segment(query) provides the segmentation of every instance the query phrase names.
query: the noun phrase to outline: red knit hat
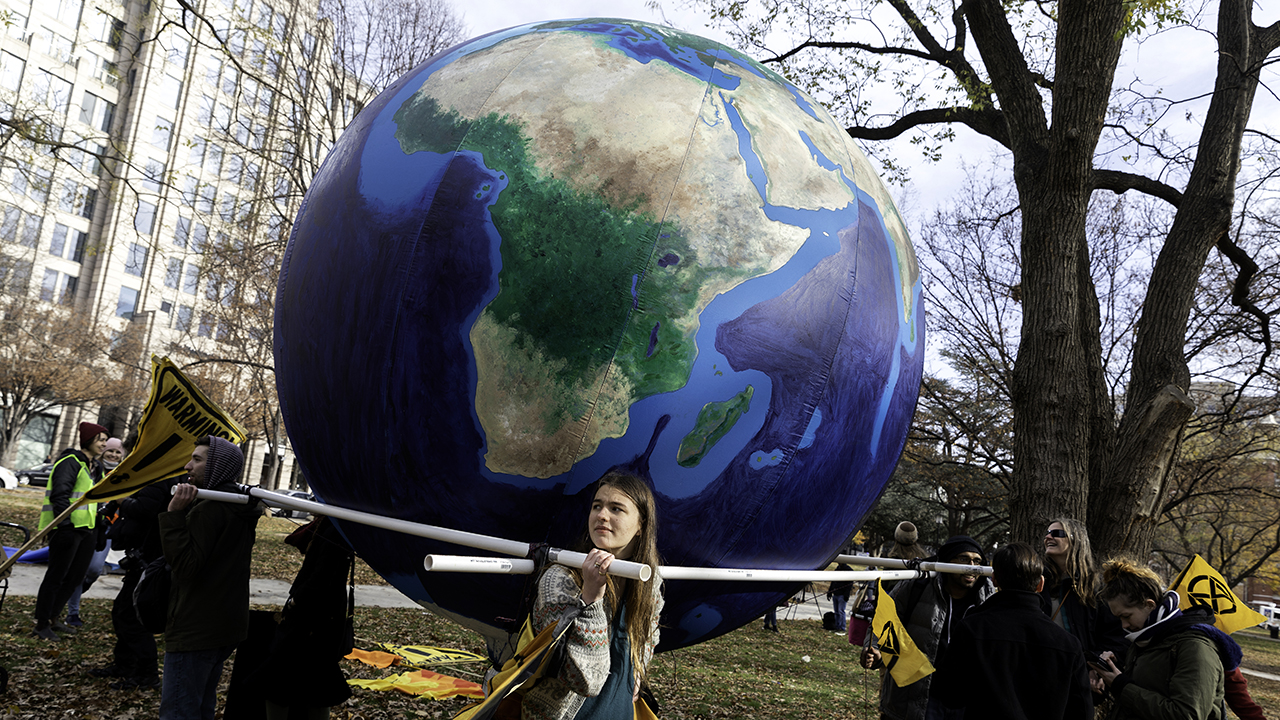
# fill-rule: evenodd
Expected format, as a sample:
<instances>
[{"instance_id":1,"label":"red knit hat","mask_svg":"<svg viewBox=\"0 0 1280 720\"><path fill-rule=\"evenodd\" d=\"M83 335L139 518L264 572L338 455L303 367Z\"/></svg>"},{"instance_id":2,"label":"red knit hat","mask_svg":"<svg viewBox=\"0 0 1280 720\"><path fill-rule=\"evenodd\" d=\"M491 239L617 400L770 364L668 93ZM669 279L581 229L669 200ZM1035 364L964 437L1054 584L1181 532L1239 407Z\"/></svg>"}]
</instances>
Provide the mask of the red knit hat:
<instances>
[{"instance_id":1,"label":"red knit hat","mask_svg":"<svg viewBox=\"0 0 1280 720\"><path fill-rule=\"evenodd\" d=\"M95 423L87 422L81 422L79 425L80 447L87 448L99 434L104 434L108 432L106 428Z\"/></svg>"}]
</instances>

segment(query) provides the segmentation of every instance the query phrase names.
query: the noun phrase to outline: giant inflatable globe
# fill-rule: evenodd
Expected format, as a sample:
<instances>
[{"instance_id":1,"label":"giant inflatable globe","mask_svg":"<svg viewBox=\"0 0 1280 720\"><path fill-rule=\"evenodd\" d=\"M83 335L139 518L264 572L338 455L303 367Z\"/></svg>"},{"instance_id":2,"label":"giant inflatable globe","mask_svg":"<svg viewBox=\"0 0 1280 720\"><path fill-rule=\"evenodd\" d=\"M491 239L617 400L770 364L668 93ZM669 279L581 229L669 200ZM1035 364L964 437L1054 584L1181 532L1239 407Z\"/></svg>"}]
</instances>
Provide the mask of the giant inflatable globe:
<instances>
[{"instance_id":1,"label":"giant inflatable globe","mask_svg":"<svg viewBox=\"0 0 1280 720\"><path fill-rule=\"evenodd\" d=\"M614 467L649 479L658 497L660 550L669 565L813 570L828 563L876 501L898 459L917 399L925 336L917 264L901 218L864 156L826 111L776 73L724 45L667 28L626 20L589 19L533 24L487 35L435 56L396 82L360 113L332 150L306 196L284 259L276 307L275 351L279 393L289 436L313 490L328 504L527 542L572 546L584 526L593 481ZM371 567L420 604L496 638L519 612L527 577L422 572L428 553L475 555L475 550L341 522L342 530ZM715 637L758 617L796 587L747 583L674 581L667 583L661 649L672 649Z\"/></svg>"}]
</instances>

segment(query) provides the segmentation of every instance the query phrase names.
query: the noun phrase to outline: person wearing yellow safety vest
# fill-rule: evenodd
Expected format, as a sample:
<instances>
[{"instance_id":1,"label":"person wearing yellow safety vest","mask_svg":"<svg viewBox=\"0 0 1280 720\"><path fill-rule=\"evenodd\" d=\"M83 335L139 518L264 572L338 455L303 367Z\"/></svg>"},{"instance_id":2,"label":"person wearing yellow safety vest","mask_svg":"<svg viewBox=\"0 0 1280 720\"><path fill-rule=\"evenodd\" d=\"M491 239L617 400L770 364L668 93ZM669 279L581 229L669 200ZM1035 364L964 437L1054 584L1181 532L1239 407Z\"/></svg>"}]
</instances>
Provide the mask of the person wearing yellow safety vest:
<instances>
[{"instance_id":1,"label":"person wearing yellow safety vest","mask_svg":"<svg viewBox=\"0 0 1280 720\"><path fill-rule=\"evenodd\" d=\"M82 583L96 544L95 524L96 504L86 503L73 511L56 525L49 535L49 551L46 572L38 591L35 609L35 635L48 641L60 641L61 634L75 634L76 629L66 625L55 617L67 603L75 586ZM101 476L101 470L94 461L103 453L108 439L106 427L83 421L79 426L80 449L66 449L56 460L49 476L44 503L39 521L40 530L47 527L90 489Z\"/></svg>"}]
</instances>

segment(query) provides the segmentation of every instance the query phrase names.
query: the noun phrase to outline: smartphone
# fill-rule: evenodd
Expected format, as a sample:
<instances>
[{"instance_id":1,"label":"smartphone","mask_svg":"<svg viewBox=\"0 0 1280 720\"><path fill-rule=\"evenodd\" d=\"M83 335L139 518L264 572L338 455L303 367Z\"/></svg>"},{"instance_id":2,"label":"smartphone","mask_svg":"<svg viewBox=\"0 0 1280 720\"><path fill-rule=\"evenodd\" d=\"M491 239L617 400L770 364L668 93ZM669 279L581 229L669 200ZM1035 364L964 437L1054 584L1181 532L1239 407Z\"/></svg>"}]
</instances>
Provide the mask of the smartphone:
<instances>
[{"instance_id":1,"label":"smartphone","mask_svg":"<svg viewBox=\"0 0 1280 720\"><path fill-rule=\"evenodd\" d=\"M1108 664L1099 654L1086 650L1085 655L1087 664L1103 669L1108 669L1111 667Z\"/></svg>"}]
</instances>

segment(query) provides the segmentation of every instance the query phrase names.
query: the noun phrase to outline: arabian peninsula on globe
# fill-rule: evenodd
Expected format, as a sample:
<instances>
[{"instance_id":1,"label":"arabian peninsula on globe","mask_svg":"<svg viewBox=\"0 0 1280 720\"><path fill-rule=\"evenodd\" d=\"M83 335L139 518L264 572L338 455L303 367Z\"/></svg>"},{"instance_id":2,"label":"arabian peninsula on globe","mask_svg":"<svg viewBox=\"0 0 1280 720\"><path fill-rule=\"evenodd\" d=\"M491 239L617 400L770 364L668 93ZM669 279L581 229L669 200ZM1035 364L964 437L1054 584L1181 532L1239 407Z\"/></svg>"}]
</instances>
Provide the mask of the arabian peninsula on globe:
<instances>
[{"instance_id":1,"label":"arabian peninsula on globe","mask_svg":"<svg viewBox=\"0 0 1280 720\"><path fill-rule=\"evenodd\" d=\"M918 267L900 216L865 157L828 113L776 73L721 44L671 29L629 20L589 19L532 24L484 36L435 56L396 82L359 114L324 162L297 218L282 270L276 310L276 369L287 430L313 489L326 503L515 540L572 546L583 525L590 484L610 468L622 467L651 480L659 502L659 547L668 565L809 570L825 566L873 505L898 460L914 409L922 371L924 334ZM518 612L525 577L422 573L426 553L477 554L470 549L346 523L341 528L369 564L417 602L495 638ZM662 650L721 635L757 617L795 588L778 583L668 582Z\"/></svg>"}]
</instances>

